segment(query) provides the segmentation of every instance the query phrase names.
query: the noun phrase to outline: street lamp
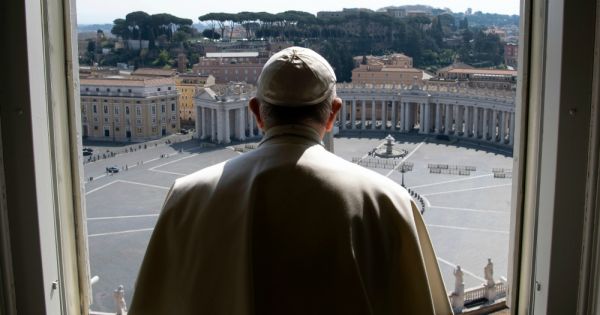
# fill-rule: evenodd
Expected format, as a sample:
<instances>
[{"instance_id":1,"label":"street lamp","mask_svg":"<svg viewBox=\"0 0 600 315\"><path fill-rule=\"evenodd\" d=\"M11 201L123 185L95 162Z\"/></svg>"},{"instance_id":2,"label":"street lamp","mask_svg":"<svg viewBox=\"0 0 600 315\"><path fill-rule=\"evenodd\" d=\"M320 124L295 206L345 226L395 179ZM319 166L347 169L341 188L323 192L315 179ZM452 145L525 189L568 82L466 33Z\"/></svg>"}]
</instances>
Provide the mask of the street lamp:
<instances>
[{"instance_id":1,"label":"street lamp","mask_svg":"<svg viewBox=\"0 0 600 315\"><path fill-rule=\"evenodd\" d=\"M412 171L413 169L414 164L411 162L402 162L397 168L396 167L397 171L401 172L402 176L402 181L401 185L404 187L405 187L404 178L404 174L409 171Z\"/></svg>"}]
</instances>

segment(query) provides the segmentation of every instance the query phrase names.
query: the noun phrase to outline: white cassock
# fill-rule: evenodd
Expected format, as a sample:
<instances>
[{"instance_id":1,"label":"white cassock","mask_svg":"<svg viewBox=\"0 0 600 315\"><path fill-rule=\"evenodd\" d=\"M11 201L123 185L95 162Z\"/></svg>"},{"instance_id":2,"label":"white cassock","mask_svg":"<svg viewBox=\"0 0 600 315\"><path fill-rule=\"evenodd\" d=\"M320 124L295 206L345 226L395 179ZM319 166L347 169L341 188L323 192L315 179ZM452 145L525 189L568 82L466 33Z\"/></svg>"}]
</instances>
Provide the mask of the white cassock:
<instances>
[{"instance_id":1,"label":"white cassock","mask_svg":"<svg viewBox=\"0 0 600 315\"><path fill-rule=\"evenodd\" d=\"M129 314L283 315L332 314L452 314L433 248L421 216L406 190L386 177L351 163L325 150L316 131L304 126L291 125L270 128L257 149L225 162L209 167L177 180L168 195L148 247L137 281Z\"/></svg>"}]
</instances>

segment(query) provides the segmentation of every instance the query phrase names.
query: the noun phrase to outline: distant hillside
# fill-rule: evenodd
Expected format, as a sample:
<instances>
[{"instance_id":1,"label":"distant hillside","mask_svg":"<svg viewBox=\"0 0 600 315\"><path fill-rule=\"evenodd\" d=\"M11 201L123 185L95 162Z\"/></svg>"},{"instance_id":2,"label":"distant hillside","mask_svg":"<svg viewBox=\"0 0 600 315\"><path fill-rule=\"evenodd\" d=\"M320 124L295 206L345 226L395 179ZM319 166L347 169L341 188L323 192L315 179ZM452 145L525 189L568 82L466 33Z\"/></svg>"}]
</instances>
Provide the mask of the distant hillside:
<instances>
[{"instance_id":1,"label":"distant hillside","mask_svg":"<svg viewBox=\"0 0 600 315\"><path fill-rule=\"evenodd\" d=\"M510 15L491 13L485 13L478 11L470 15L466 15L462 12L453 12L449 10L436 8L426 5L403 5L401 6L390 6L379 9L378 12L384 12L388 9L399 8L408 11L422 11L433 15L437 15L448 12L452 14L456 20L461 20L466 17L470 26L478 27L495 26L505 26L512 25L519 26L519 15Z\"/></svg>"},{"instance_id":2,"label":"distant hillside","mask_svg":"<svg viewBox=\"0 0 600 315\"><path fill-rule=\"evenodd\" d=\"M404 9L407 11L421 11L431 13L435 11L436 9L430 6L426 5L402 5L400 6L390 6L379 9L378 12L384 12L388 9L393 9L395 8L400 9Z\"/></svg>"},{"instance_id":3,"label":"distant hillside","mask_svg":"<svg viewBox=\"0 0 600 315\"><path fill-rule=\"evenodd\" d=\"M519 15L508 15L492 13L484 13L477 11L470 15L466 15L463 13L452 13L456 20L460 20L466 17L470 26L474 27L483 26L500 26L498 27L513 25L517 27L519 26Z\"/></svg>"}]
</instances>

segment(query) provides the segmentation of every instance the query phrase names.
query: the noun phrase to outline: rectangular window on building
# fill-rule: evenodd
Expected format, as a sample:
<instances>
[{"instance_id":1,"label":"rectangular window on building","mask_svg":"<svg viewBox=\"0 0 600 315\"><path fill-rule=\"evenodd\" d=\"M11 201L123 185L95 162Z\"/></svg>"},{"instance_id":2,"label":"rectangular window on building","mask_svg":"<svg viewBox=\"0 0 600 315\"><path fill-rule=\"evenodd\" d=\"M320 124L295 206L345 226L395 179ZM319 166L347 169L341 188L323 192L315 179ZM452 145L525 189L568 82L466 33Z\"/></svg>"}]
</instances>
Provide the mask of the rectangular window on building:
<instances>
[{"instance_id":1,"label":"rectangular window on building","mask_svg":"<svg viewBox=\"0 0 600 315\"><path fill-rule=\"evenodd\" d=\"M151 113L152 115L156 115L156 107L157 106L153 105L151 107Z\"/></svg>"},{"instance_id":2,"label":"rectangular window on building","mask_svg":"<svg viewBox=\"0 0 600 315\"><path fill-rule=\"evenodd\" d=\"M129 106L127 106L125 107L126 115L129 115L130 113L130 111Z\"/></svg>"},{"instance_id":3,"label":"rectangular window on building","mask_svg":"<svg viewBox=\"0 0 600 315\"><path fill-rule=\"evenodd\" d=\"M166 105L161 105L161 112L164 113L166 112Z\"/></svg>"},{"instance_id":4,"label":"rectangular window on building","mask_svg":"<svg viewBox=\"0 0 600 315\"><path fill-rule=\"evenodd\" d=\"M108 107L109 106L105 105L104 104L103 109L104 114L108 114Z\"/></svg>"},{"instance_id":5,"label":"rectangular window on building","mask_svg":"<svg viewBox=\"0 0 600 315\"><path fill-rule=\"evenodd\" d=\"M93 113L97 113L97 106L95 105L93 105Z\"/></svg>"},{"instance_id":6,"label":"rectangular window on building","mask_svg":"<svg viewBox=\"0 0 600 315\"><path fill-rule=\"evenodd\" d=\"M137 116L141 116L141 106L136 106L136 114Z\"/></svg>"},{"instance_id":7,"label":"rectangular window on building","mask_svg":"<svg viewBox=\"0 0 600 315\"><path fill-rule=\"evenodd\" d=\"M171 111L175 111L175 103L172 103L171 106Z\"/></svg>"}]
</instances>

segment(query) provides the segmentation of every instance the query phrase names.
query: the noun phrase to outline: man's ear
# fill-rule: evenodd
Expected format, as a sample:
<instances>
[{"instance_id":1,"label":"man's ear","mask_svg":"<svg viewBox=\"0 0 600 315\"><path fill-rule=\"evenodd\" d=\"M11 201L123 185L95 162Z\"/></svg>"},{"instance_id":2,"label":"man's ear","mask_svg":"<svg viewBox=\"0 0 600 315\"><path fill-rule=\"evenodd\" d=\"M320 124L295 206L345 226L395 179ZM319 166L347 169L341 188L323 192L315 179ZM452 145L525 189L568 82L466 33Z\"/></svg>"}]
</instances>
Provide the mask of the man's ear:
<instances>
[{"instance_id":1,"label":"man's ear","mask_svg":"<svg viewBox=\"0 0 600 315\"><path fill-rule=\"evenodd\" d=\"M254 97L250 99L249 104L249 108L254 115L255 119L256 119L257 125L259 128L264 130L264 122L261 116L260 111L260 103L256 97Z\"/></svg>"},{"instance_id":2,"label":"man's ear","mask_svg":"<svg viewBox=\"0 0 600 315\"><path fill-rule=\"evenodd\" d=\"M326 126L326 131L328 132L332 130L336 117L336 116L340 110L342 105L342 101L339 97L335 97L332 103L332 109L327 121Z\"/></svg>"}]
</instances>

